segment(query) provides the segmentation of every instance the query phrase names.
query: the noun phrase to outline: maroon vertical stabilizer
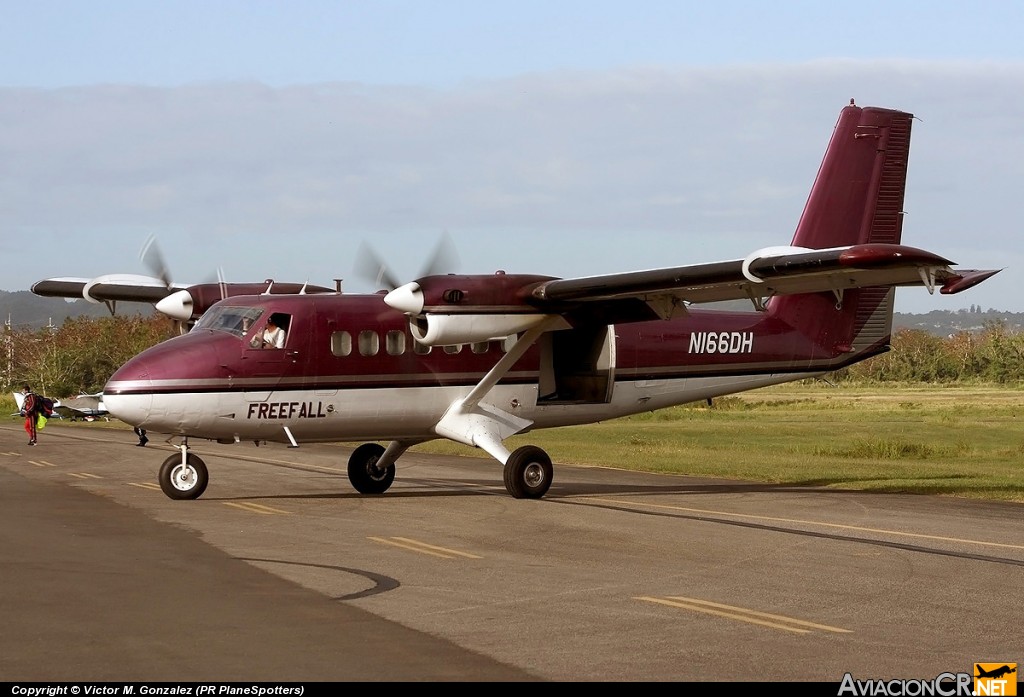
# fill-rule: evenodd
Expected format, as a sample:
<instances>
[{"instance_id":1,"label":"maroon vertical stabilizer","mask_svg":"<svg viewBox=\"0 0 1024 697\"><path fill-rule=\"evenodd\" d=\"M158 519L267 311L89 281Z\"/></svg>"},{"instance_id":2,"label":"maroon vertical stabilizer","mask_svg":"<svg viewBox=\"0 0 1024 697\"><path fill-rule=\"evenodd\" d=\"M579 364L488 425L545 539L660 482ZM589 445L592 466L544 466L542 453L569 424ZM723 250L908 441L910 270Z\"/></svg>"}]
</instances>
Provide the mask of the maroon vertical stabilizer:
<instances>
[{"instance_id":1,"label":"maroon vertical stabilizer","mask_svg":"<svg viewBox=\"0 0 1024 697\"><path fill-rule=\"evenodd\" d=\"M855 106L851 104L842 110L792 241L792 246L817 249L872 243L901 243L904 196L909 152L912 114L894 110ZM887 349L891 330L894 288L865 288L844 291L840 297L830 292L772 298L768 307L771 315L785 322L834 354L879 352Z\"/></svg>"}]
</instances>

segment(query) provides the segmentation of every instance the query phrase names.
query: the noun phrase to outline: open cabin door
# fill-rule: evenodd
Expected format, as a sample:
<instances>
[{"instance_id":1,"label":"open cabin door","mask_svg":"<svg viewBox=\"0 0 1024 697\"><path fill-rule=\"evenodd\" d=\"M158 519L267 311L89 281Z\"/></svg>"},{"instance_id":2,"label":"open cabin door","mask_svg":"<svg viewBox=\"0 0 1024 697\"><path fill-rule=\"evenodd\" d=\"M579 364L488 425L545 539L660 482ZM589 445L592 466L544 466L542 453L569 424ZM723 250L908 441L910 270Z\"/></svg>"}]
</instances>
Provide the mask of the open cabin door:
<instances>
[{"instance_id":1,"label":"open cabin door","mask_svg":"<svg viewBox=\"0 0 1024 697\"><path fill-rule=\"evenodd\" d=\"M611 400L614 382L615 352L614 327L606 325L548 332L540 339L541 359L537 404L582 403L605 403Z\"/></svg>"}]
</instances>

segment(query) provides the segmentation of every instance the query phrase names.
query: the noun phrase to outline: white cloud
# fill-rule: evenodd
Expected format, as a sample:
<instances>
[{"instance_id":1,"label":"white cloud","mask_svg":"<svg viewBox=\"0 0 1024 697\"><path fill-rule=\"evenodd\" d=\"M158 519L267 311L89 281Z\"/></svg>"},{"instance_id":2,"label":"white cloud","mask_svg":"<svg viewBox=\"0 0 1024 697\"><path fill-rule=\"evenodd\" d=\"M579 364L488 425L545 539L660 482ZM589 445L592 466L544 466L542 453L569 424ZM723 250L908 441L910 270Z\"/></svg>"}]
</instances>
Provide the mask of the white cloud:
<instances>
[{"instance_id":1,"label":"white cloud","mask_svg":"<svg viewBox=\"0 0 1024 697\"><path fill-rule=\"evenodd\" d=\"M459 244L462 272L511 271L573 276L741 257L754 248L789 241L840 109L853 96L859 104L905 109L915 113L904 242L932 250L970 267L1000 267L1021 256L1016 202L1024 168L1024 65L830 60L801 64L537 74L440 90L339 83L274 88L256 83L198 84L173 88L102 86L50 90L0 89L0 158L8 174L0 182L1 246L18 263L5 271L2 286L19 291L42 277L143 271L137 253L148 234L156 232L178 280L201 280L220 264L232 280L274 278L330 284L331 278L352 276L352 259L361 239L370 240L404 274L415 274L443 230ZM1005 272L959 298L928 297L924 291L901 291L899 309L917 311L974 304L1024 311ZM44 236L47 248L26 254L24 240Z\"/></svg>"}]
</instances>

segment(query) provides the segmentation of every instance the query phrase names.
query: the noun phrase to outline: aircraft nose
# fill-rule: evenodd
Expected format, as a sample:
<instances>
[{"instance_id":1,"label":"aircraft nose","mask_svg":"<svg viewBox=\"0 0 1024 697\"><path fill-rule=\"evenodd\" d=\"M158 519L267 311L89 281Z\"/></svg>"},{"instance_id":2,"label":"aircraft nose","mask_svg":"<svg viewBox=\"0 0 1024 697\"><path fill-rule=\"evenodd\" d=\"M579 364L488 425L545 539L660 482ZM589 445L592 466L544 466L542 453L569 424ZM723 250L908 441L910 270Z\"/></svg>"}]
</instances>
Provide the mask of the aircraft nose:
<instances>
[{"instance_id":1,"label":"aircraft nose","mask_svg":"<svg viewBox=\"0 0 1024 697\"><path fill-rule=\"evenodd\" d=\"M103 393L106 408L112 416L132 425L140 425L146 421L152 410L153 389L148 362L143 355L130 360L115 372L105 385Z\"/></svg>"},{"instance_id":2,"label":"aircraft nose","mask_svg":"<svg viewBox=\"0 0 1024 697\"><path fill-rule=\"evenodd\" d=\"M113 374L104 389L105 402L110 414L124 421L160 433L183 435L205 432L221 423L217 409L204 409L195 398L197 389L208 393L211 385L223 386L231 380L226 364L230 355L240 355L242 345L238 338L227 333L203 331L178 336L153 346L127 362ZM217 403L215 398L203 404Z\"/></svg>"}]
</instances>

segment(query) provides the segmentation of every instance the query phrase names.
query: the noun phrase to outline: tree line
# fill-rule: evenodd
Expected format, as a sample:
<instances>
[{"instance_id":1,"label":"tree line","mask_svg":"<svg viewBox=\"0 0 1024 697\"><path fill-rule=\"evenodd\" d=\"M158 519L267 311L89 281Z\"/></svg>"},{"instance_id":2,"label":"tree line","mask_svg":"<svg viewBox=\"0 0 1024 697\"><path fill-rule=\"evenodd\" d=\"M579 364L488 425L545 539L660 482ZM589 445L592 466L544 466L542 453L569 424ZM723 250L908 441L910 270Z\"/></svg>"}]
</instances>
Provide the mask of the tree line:
<instances>
[{"instance_id":1,"label":"tree line","mask_svg":"<svg viewBox=\"0 0 1024 697\"><path fill-rule=\"evenodd\" d=\"M27 381L37 392L56 398L99 392L116 369L143 350L175 335L176 330L172 321L161 315L69 318L59 327L49 327L37 330L5 328L5 391L12 391ZM892 382L957 383L981 382L1002 384L1019 383L1024 375L1024 333L1010 331L1003 322L990 322L979 332L959 332L946 337L938 337L919 329L898 329L893 334L891 351L838 371L831 376L836 381L863 382Z\"/></svg>"},{"instance_id":2,"label":"tree line","mask_svg":"<svg viewBox=\"0 0 1024 697\"><path fill-rule=\"evenodd\" d=\"M4 378L6 393L15 390L27 382L35 392L57 399L101 391L113 372L132 357L149 347L174 336L177 332L171 319L158 314L149 316L137 315L102 317L98 318L83 316L68 318L58 327L16 329L9 326L4 329Z\"/></svg>"},{"instance_id":3,"label":"tree line","mask_svg":"<svg viewBox=\"0 0 1024 697\"><path fill-rule=\"evenodd\" d=\"M983 329L975 332L961 331L942 338L920 329L901 329L894 332L892 338L892 350L888 352L836 372L834 379L861 382L980 383L992 383L1004 385L1019 383L1024 379L1024 332L1010 331L1004 322L986 322Z\"/></svg>"}]
</instances>

